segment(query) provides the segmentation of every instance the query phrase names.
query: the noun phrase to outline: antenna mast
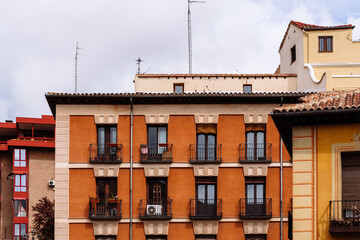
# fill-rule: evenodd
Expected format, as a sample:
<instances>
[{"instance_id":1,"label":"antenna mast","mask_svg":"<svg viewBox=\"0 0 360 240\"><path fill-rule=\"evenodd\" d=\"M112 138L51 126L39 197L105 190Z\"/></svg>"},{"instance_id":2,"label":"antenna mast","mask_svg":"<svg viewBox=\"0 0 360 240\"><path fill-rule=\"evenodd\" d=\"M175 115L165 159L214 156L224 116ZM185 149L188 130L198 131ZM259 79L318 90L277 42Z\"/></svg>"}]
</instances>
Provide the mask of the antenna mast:
<instances>
[{"instance_id":1,"label":"antenna mast","mask_svg":"<svg viewBox=\"0 0 360 240\"><path fill-rule=\"evenodd\" d=\"M205 1L198 1L188 0L188 46L189 64L189 74L192 74L192 43L191 26L191 6L190 8L191 3L205 3Z\"/></svg>"},{"instance_id":2,"label":"antenna mast","mask_svg":"<svg viewBox=\"0 0 360 240\"><path fill-rule=\"evenodd\" d=\"M140 66L143 61L140 57L136 60L135 59L137 66L138 64L137 74L140 74L141 72L141 66Z\"/></svg>"},{"instance_id":3,"label":"antenna mast","mask_svg":"<svg viewBox=\"0 0 360 240\"><path fill-rule=\"evenodd\" d=\"M78 42L76 42L76 47L75 62L75 93L77 93L77 57L79 54L79 50L80 48L78 46Z\"/></svg>"}]
</instances>

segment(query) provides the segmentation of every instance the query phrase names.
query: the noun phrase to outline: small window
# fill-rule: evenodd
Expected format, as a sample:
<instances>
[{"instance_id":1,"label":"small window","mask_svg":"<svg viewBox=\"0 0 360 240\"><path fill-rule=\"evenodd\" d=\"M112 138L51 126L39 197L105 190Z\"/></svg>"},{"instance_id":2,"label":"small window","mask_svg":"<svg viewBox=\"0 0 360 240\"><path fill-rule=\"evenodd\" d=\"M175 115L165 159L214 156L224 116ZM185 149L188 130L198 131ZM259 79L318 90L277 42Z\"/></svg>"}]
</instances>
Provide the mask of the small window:
<instances>
[{"instance_id":1,"label":"small window","mask_svg":"<svg viewBox=\"0 0 360 240\"><path fill-rule=\"evenodd\" d=\"M331 36L322 36L324 37L319 37L319 52L332 52L333 50L333 37Z\"/></svg>"},{"instance_id":2,"label":"small window","mask_svg":"<svg viewBox=\"0 0 360 240\"><path fill-rule=\"evenodd\" d=\"M14 200L14 217L26 217L27 215L27 201L25 200Z\"/></svg>"},{"instance_id":3,"label":"small window","mask_svg":"<svg viewBox=\"0 0 360 240\"><path fill-rule=\"evenodd\" d=\"M14 149L14 167L26 167L26 150L24 149Z\"/></svg>"},{"instance_id":4,"label":"small window","mask_svg":"<svg viewBox=\"0 0 360 240\"><path fill-rule=\"evenodd\" d=\"M23 238L24 236L27 232L27 224L14 224L14 240L20 240L25 238Z\"/></svg>"},{"instance_id":5,"label":"small window","mask_svg":"<svg viewBox=\"0 0 360 240\"><path fill-rule=\"evenodd\" d=\"M243 92L246 93L252 93L252 85L250 84L245 84L247 85L243 85Z\"/></svg>"},{"instance_id":6,"label":"small window","mask_svg":"<svg viewBox=\"0 0 360 240\"><path fill-rule=\"evenodd\" d=\"M294 45L291 49L291 62L292 64L295 60L296 62L296 45Z\"/></svg>"},{"instance_id":7,"label":"small window","mask_svg":"<svg viewBox=\"0 0 360 240\"><path fill-rule=\"evenodd\" d=\"M27 190L27 176L25 174L19 175L21 174L15 174L14 185L15 192L26 192Z\"/></svg>"},{"instance_id":8,"label":"small window","mask_svg":"<svg viewBox=\"0 0 360 240\"><path fill-rule=\"evenodd\" d=\"M176 93L180 94L184 93L184 84L182 83L176 83L178 84L174 84L174 93Z\"/></svg>"}]
</instances>

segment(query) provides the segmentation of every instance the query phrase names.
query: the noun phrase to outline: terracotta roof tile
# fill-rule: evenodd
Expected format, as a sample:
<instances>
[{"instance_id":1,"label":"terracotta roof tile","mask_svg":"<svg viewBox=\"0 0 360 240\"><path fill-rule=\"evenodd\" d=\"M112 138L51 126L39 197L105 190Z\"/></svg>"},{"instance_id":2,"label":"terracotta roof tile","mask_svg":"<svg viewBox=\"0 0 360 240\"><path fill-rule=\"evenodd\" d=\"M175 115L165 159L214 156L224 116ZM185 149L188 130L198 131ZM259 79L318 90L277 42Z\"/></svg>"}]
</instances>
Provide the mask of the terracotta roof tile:
<instances>
[{"instance_id":1,"label":"terracotta roof tile","mask_svg":"<svg viewBox=\"0 0 360 240\"><path fill-rule=\"evenodd\" d=\"M327 110L336 110L343 109L360 108L360 104L359 100L360 96L360 88L352 91L327 91L316 93L300 98L301 103L298 104L285 106L273 109L273 113L292 112L318 111Z\"/></svg>"},{"instance_id":2,"label":"terracotta roof tile","mask_svg":"<svg viewBox=\"0 0 360 240\"><path fill-rule=\"evenodd\" d=\"M287 29L285 33L279 48L279 52L280 51L283 45L287 35L289 29L291 25L297 26L298 27L303 30L307 31L316 30L322 30L341 29L352 28L356 27L351 24L342 25L330 26L323 26L310 24L304 23L297 21L292 20L289 24Z\"/></svg>"},{"instance_id":3,"label":"terracotta roof tile","mask_svg":"<svg viewBox=\"0 0 360 240\"><path fill-rule=\"evenodd\" d=\"M183 78L190 77L188 78L197 77L224 77L222 78L231 77L239 77L241 78L250 77L295 77L298 75L294 73L279 74L281 73L269 74L180 74L182 73L176 74L152 74L146 73L148 74L137 74L137 77L142 78L150 78L169 77L185 77Z\"/></svg>"}]
</instances>

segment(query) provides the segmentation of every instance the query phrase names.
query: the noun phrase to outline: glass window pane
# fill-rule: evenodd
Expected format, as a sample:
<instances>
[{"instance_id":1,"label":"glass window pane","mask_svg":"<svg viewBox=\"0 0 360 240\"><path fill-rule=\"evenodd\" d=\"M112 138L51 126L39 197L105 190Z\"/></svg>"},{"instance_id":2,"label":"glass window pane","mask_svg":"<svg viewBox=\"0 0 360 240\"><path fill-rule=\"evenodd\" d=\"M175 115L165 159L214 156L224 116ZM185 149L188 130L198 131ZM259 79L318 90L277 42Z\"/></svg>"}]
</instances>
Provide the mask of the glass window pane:
<instances>
[{"instance_id":1,"label":"glass window pane","mask_svg":"<svg viewBox=\"0 0 360 240\"><path fill-rule=\"evenodd\" d=\"M26 186L26 177L28 176L24 175L21 175L21 186Z\"/></svg>"},{"instance_id":2,"label":"glass window pane","mask_svg":"<svg viewBox=\"0 0 360 240\"><path fill-rule=\"evenodd\" d=\"M264 193L264 185L262 184L257 184L256 187L256 193L257 203L263 203Z\"/></svg>"},{"instance_id":3,"label":"glass window pane","mask_svg":"<svg viewBox=\"0 0 360 240\"><path fill-rule=\"evenodd\" d=\"M14 161L14 165L15 167L19 167L20 165L20 161Z\"/></svg>"},{"instance_id":4,"label":"glass window pane","mask_svg":"<svg viewBox=\"0 0 360 240\"><path fill-rule=\"evenodd\" d=\"M215 185L207 185L207 203L210 204L214 204L215 198Z\"/></svg>"},{"instance_id":5,"label":"glass window pane","mask_svg":"<svg viewBox=\"0 0 360 240\"><path fill-rule=\"evenodd\" d=\"M21 149L21 160L26 160L26 150L25 149Z\"/></svg>"},{"instance_id":6,"label":"glass window pane","mask_svg":"<svg viewBox=\"0 0 360 240\"><path fill-rule=\"evenodd\" d=\"M26 224L21 224L21 236L25 235L26 231Z\"/></svg>"},{"instance_id":7,"label":"glass window pane","mask_svg":"<svg viewBox=\"0 0 360 240\"><path fill-rule=\"evenodd\" d=\"M256 136L257 142L257 147L256 145L257 153L257 158L259 159L263 159L265 156L265 133L263 132L257 132L257 138Z\"/></svg>"},{"instance_id":8,"label":"glass window pane","mask_svg":"<svg viewBox=\"0 0 360 240\"><path fill-rule=\"evenodd\" d=\"M15 149L14 152L14 160L19 160L20 159L19 156L19 149Z\"/></svg>"},{"instance_id":9,"label":"glass window pane","mask_svg":"<svg viewBox=\"0 0 360 240\"><path fill-rule=\"evenodd\" d=\"M26 167L26 161L20 161L20 167Z\"/></svg>"},{"instance_id":10,"label":"glass window pane","mask_svg":"<svg viewBox=\"0 0 360 240\"><path fill-rule=\"evenodd\" d=\"M20 186L20 175L15 175L15 186Z\"/></svg>"},{"instance_id":11,"label":"glass window pane","mask_svg":"<svg viewBox=\"0 0 360 240\"><path fill-rule=\"evenodd\" d=\"M243 86L244 92L245 93L251 93L252 91L252 86L250 85L245 85Z\"/></svg>"},{"instance_id":12,"label":"glass window pane","mask_svg":"<svg viewBox=\"0 0 360 240\"><path fill-rule=\"evenodd\" d=\"M166 127L159 127L158 130L158 142L159 144L163 143L167 143L167 134ZM163 147L158 146L158 153L164 153L162 152L166 151L166 147L163 146Z\"/></svg>"},{"instance_id":13,"label":"glass window pane","mask_svg":"<svg viewBox=\"0 0 360 240\"><path fill-rule=\"evenodd\" d=\"M205 135L203 134L198 134L197 137L197 160L205 160Z\"/></svg>"},{"instance_id":14,"label":"glass window pane","mask_svg":"<svg viewBox=\"0 0 360 240\"><path fill-rule=\"evenodd\" d=\"M155 145L159 144L157 142L157 127L148 127L148 144L151 145Z\"/></svg>"},{"instance_id":15,"label":"glass window pane","mask_svg":"<svg viewBox=\"0 0 360 240\"><path fill-rule=\"evenodd\" d=\"M117 127L111 127L110 130L110 143L117 143Z\"/></svg>"},{"instance_id":16,"label":"glass window pane","mask_svg":"<svg viewBox=\"0 0 360 240\"><path fill-rule=\"evenodd\" d=\"M254 184L249 184L247 185L246 186L247 190L246 195L247 193L246 197L247 195L247 203L254 203L254 199L255 195L254 190Z\"/></svg>"},{"instance_id":17,"label":"glass window pane","mask_svg":"<svg viewBox=\"0 0 360 240\"><path fill-rule=\"evenodd\" d=\"M206 160L215 160L216 147L215 143L216 141L216 139L214 135L208 135L208 140L207 151L207 155L208 159Z\"/></svg>"},{"instance_id":18,"label":"glass window pane","mask_svg":"<svg viewBox=\"0 0 360 240\"><path fill-rule=\"evenodd\" d=\"M14 200L14 216L17 217L18 217L19 214L20 204L19 200Z\"/></svg>"},{"instance_id":19,"label":"glass window pane","mask_svg":"<svg viewBox=\"0 0 360 240\"><path fill-rule=\"evenodd\" d=\"M324 40L325 39L321 38L319 40L319 50L320 52L324 51Z\"/></svg>"},{"instance_id":20,"label":"glass window pane","mask_svg":"<svg viewBox=\"0 0 360 240\"><path fill-rule=\"evenodd\" d=\"M254 132L247 132L246 135L246 156L248 160L253 160L255 155L254 150L254 136L255 136Z\"/></svg>"},{"instance_id":21,"label":"glass window pane","mask_svg":"<svg viewBox=\"0 0 360 240\"><path fill-rule=\"evenodd\" d=\"M19 236L20 234L20 224L14 224L14 234L15 236Z\"/></svg>"},{"instance_id":22,"label":"glass window pane","mask_svg":"<svg viewBox=\"0 0 360 240\"><path fill-rule=\"evenodd\" d=\"M105 152L104 143L105 145L105 128L103 127L99 127L98 130L98 150L99 154L104 154Z\"/></svg>"},{"instance_id":23,"label":"glass window pane","mask_svg":"<svg viewBox=\"0 0 360 240\"><path fill-rule=\"evenodd\" d=\"M204 203L205 199L205 185L201 184L202 185L197 185L197 200L203 203Z\"/></svg>"},{"instance_id":24,"label":"glass window pane","mask_svg":"<svg viewBox=\"0 0 360 240\"><path fill-rule=\"evenodd\" d=\"M183 86L181 85L176 85L174 91L175 89L175 93L181 93L179 94L183 93Z\"/></svg>"},{"instance_id":25,"label":"glass window pane","mask_svg":"<svg viewBox=\"0 0 360 240\"><path fill-rule=\"evenodd\" d=\"M331 41L332 43L332 38L328 37L330 38L327 38L327 51L332 51L332 50L331 47L332 49L332 45Z\"/></svg>"}]
</instances>

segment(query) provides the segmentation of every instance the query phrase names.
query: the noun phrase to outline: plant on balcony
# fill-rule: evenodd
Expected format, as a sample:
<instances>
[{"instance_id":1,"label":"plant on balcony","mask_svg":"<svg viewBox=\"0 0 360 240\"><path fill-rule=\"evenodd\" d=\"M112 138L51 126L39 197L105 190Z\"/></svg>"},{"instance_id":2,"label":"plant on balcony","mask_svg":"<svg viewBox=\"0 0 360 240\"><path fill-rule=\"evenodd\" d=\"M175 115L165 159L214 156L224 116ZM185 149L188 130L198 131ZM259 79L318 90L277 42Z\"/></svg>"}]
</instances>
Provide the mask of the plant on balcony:
<instances>
[{"instance_id":1,"label":"plant on balcony","mask_svg":"<svg viewBox=\"0 0 360 240\"><path fill-rule=\"evenodd\" d=\"M97 196L93 197L89 195L88 198L89 196L89 201L92 203L99 203L99 197Z\"/></svg>"},{"instance_id":2,"label":"plant on balcony","mask_svg":"<svg viewBox=\"0 0 360 240\"><path fill-rule=\"evenodd\" d=\"M119 203L120 201L120 200L117 195L115 197L111 192L111 196L108 201L110 202L108 203Z\"/></svg>"}]
</instances>

